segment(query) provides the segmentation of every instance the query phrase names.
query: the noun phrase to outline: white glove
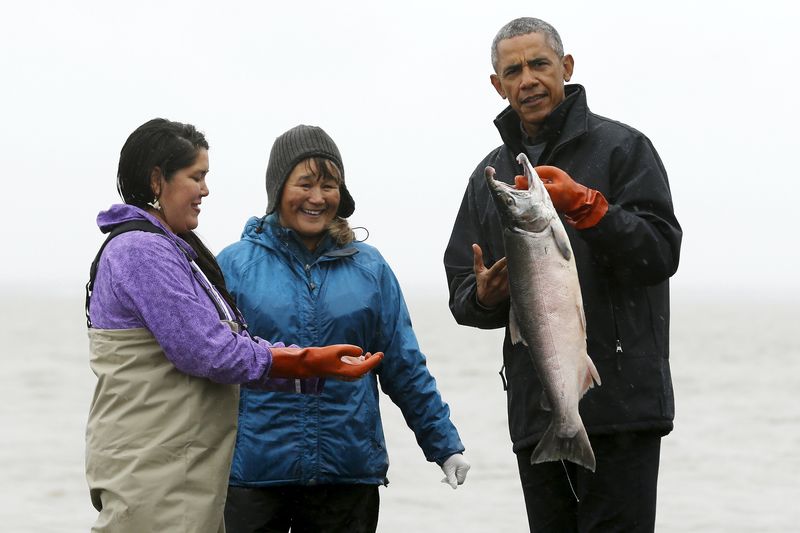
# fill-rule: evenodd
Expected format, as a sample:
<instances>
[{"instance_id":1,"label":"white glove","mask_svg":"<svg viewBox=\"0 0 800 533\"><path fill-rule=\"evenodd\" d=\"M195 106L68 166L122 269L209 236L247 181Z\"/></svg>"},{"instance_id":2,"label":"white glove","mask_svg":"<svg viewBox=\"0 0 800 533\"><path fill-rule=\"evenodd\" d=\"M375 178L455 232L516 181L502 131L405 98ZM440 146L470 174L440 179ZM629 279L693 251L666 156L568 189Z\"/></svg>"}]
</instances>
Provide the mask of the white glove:
<instances>
[{"instance_id":1,"label":"white glove","mask_svg":"<svg viewBox=\"0 0 800 533\"><path fill-rule=\"evenodd\" d=\"M453 489L457 489L457 485L462 485L465 481L467 473L471 467L462 454L458 453L450 456L441 466L442 470L446 477L440 482L449 484Z\"/></svg>"}]
</instances>

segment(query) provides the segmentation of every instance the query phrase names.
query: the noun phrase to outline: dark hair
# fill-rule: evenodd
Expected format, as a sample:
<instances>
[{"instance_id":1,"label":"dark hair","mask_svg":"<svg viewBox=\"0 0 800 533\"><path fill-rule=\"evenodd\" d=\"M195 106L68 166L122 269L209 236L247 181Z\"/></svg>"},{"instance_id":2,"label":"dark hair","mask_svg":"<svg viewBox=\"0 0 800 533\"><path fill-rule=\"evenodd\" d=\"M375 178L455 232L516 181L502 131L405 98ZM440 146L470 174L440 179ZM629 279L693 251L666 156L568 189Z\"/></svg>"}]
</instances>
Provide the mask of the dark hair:
<instances>
[{"instance_id":1,"label":"dark hair","mask_svg":"<svg viewBox=\"0 0 800 533\"><path fill-rule=\"evenodd\" d=\"M117 177L117 189L124 202L143 209L156 198L151 186L151 175L154 168L158 167L166 180L170 181L176 171L191 165L195 160L200 149L208 150L209 146L203 134L192 125L156 118L145 123L139 127L130 135L121 149Z\"/></svg>"},{"instance_id":2,"label":"dark hair","mask_svg":"<svg viewBox=\"0 0 800 533\"><path fill-rule=\"evenodd\" d=\"M336 162L323 156L313 156L307 160L307 165L310 165L312 160L317 170L315 175L320 181L328 179L334 180L337 184L341 184L342 180L342 172ZM333 166L335 172L332 172L329 163Z\"/></svg>"},{"instance_id":3,"label":"dark hair","mask_svg":"<svg viewBox=\"0 0 800 533\"><path fill-rule=\"evenodd\" d=\"M156 198L151 186L151 175L154 168L159 167L165 180L169 182L177 171L194 163L200 150L210 148L203 133L191 125L160 118L155 118L143 124L131 133L121 149L117 178L117 190L125 203L144 209ZM195 262L237 315L239 314L235 301L227 290L222 272L213 254L193 231L188 231L177 235L189 244L198 256Z\"/></svg>"}]
</instances>

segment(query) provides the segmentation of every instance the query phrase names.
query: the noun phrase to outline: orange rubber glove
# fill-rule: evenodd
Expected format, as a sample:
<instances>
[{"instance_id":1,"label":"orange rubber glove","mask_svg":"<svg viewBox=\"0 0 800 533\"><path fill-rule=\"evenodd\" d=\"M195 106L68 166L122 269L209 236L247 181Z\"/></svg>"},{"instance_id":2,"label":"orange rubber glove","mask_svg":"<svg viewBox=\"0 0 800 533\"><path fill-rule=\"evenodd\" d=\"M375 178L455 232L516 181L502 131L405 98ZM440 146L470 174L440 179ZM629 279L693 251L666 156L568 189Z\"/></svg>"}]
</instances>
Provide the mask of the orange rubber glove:
<instances>
[{"instance_id":1,"label":"orange rubber glove","mask_svg":"<svg viewBox=\"0 0 800 533\"><path fill-rule=\"evenodd\" d=\"M293 348L279 347L271 347L272 359L272 366L269 373L270 377L295 378L321 377L342 378L358 378L370 371L381 362L383 355L382 351L372 354L368 353L361 360L362 348L353 345L341 344L321 347Z\"/></svg>"},{"instance_id":2,"label":"orange rubber glove","mask_svg":"<svg viewBox=\"0 0 800 533\"><path fill-rule=\"evenodd\" d=\"M608 203L604 196L599 191L588 188L576 182L565 171L553 166L536 166L536 171L548 191L556 211L564 214L567 222L577 229L584 229L592 227L598 223L606 213L608 209ZM528 189L527 180L524 176L515 176L515 185L516 189Z\"/></svg>"}]
</instances>

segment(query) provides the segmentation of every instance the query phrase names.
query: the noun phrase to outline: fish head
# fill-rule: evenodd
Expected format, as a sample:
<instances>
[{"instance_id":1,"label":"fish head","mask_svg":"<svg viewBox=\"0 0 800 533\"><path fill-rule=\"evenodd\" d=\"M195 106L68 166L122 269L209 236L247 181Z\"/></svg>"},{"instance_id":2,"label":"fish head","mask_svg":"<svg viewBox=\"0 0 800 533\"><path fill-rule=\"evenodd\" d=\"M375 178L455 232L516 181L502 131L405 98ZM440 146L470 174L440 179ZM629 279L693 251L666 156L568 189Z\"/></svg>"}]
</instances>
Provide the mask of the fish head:
<instances>
[{"instance_id":1,"label":"fish head","mask_svg":"<svg viewBox=\"0 0 800 533\"><path fill-rule=\"evenodd\" d=\"M521 153L516 160L522 165L524 174L528 181L528 189L520 190L509 184L494 179L495 169L489 165L485 170L485 178L504 227L511 230L522 230L528 232L538 233L548 228L552 219L557 216L548 192L530 163L526 155Z\"/></svg>"}]
</instances>

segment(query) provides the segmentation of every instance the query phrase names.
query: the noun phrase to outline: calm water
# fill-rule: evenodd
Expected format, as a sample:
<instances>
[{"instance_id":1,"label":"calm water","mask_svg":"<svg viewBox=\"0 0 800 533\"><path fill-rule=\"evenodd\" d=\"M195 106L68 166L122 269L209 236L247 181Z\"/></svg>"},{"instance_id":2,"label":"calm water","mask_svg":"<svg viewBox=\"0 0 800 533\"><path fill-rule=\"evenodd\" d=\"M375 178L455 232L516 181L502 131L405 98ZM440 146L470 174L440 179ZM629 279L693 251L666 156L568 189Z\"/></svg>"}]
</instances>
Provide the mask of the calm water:
<instances>
[{"instance_id":1,"label":"calm water","mask_svg":"<svg viewBox=\"0 0 800 533\"><path fill-rule=\"evenodd\" d=\"M784 295L765 298L711 294L673 294L672 363L676 394L676 430L664 440L659 491L658 532L796 532L799 513L792 507L800 500L800 405L796 398L800 385L800 349L798 299ZM0 345L3 349L0 376L0 410L2 441L0 448L0 530L12 532L87 532L94 518L83 476L84 426L95 379L88 366L81 293L56 296L0 287ZM441 470L426 462L398 410L384 395L383 411L391 462L388 487L381 490L381 532L425 531L483 533L528 530L506 424L505 397L499 380L501 334L497 331L479 331L455 325L446 307L446 295L429 293L423 297L407 296L420 342L468 451L467 455L473 466L466 484L455 491L441 483Z\"/></svg>"}]
</instances>

